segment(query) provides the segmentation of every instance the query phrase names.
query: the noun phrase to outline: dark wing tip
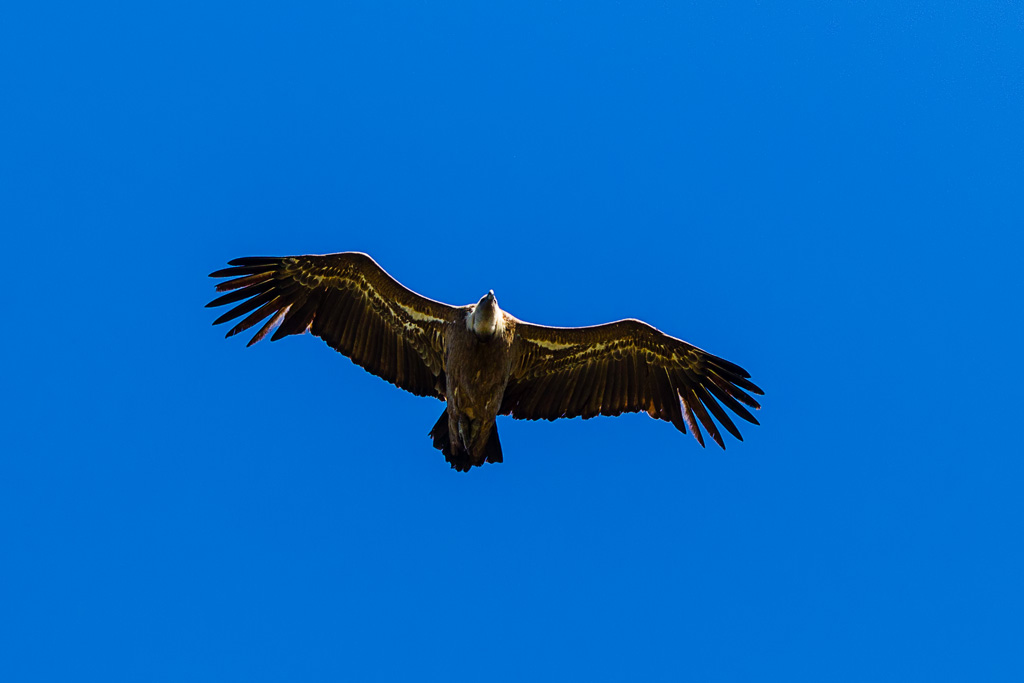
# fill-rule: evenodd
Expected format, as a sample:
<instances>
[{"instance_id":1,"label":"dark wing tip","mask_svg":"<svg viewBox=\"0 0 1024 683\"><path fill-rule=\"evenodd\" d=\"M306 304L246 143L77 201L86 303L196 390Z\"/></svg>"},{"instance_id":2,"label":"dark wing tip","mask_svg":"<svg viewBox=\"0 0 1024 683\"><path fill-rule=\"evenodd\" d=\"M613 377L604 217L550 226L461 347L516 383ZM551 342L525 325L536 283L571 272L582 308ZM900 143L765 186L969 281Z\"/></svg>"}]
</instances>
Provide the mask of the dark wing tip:
<instances>
[{"instance_id":1,"label":"dark wing tip","mask_svg":"<svg viewBox=\"0 0 1024 683\"><path fill-rule=\"evenodd\" d=\"M734 382L742 388L754 394L763 396L764 392L761 388L750 381L746 379L738 379ZM760 406L757 406L758 409Z\"/></svg>"},{"instance_id":2,"label":"dark wing tip","mask_svg":"<svg viewBox=\"0 0 1024 683\"><path fill-rule=\"evenodd\" d=\"M227 263L231 266L258 266L277 265L282 261L282 257L274 257L259 256L255 257L244 257L233 259Z\"/></svg>"},{"instance_id":3,"label":"dark wing tip","mask_svg":"<svg viewBox=\"0 0 1024 683\"><path fill-rule=\"evenodd\" d=\"M706 360L730 373L743 378L749 378L750 374L742 367L725 359L705 351Z\"/></svg>"},{"instance_id":4,"label":"dark wing tip","mask_svg":"<svg viewBox=\"0 0 1024 683\"><path fill-rule=\"evenodd\" d=\"M268 267L276 267L280 265L285 257L268 257L260 256L258 257L245 257L237 258L227 262L230 267L219 269L209 274L209 277L219 278L243 275L266 271Z\"/></svg>"}]
</instances>

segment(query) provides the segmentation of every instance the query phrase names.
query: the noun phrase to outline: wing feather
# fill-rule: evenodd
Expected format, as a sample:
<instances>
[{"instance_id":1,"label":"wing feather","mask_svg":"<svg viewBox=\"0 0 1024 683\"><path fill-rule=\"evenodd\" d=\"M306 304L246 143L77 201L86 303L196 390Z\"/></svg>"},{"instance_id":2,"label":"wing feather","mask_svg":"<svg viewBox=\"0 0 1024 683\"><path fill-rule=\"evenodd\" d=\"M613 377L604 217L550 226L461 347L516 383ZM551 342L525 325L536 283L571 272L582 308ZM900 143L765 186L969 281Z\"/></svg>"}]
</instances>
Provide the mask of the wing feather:
<instances>
[{"instance_id":1,"label":"wing feather","mask_svg":"<svg viewBox=\"0 0 1024 683\"><path fill-rule=\"evenodd\" d=\"M741 388L751 393L759 395L763 395L763 391L756 385L745 378L736 376L729 377L729 381ZM748 396L747 398L751 401L750 407L759 408L759 406L755 400Z\"/></svg>"},{"instance_id":2,"label":"wing feather","mask_svg":"<svg viewBox=\"0 0 1024 683\"><path fill-rule=\"evenodd\" d=\"M251 311L278 297L278 293L273 291L263 291L247 301L229 310L217 319L214 324L221 324L247 314Z\"/></svg>"},{"instance_id":3,"label":"wing feather","mask_svg":"<svg viewBox=\"0 0 1024 683\"><path fill-rule=\"evenodd\" d=\"M744 405L758 410L761 406L747 392L763 395L744 368L661 332L639 320L627 320L585 328L557 328L534 325L516 320L516 354L513 370L500 412L518 419L553 419L564 417L607 415L645 411L657 419L668 421L685 434L688 428L700 445L704 446L704 430L722 449L725 445L719 425L739 440L743 438L725 408L751 423L758 424Z\"/></svg>"},{"instance_id":4,"label":"wing feather","mask_svg":"<svg viewBox=\"0 0 1024 683\"><path fill-rule=\"evenodd\" d=\"M267 297L269 298L260 308L229 330L229 332L224 336L229 337L238 334L250 328L270 316L276 311L280 310L278 304L280 296Z\"/></svg>"},{"instance_id":5,"label":"wing feather","mask_svg":"<svg viewBox=\"0 0 1024 683\"><path fill-rule=\"evenodd\" d=\"M267 272L264 266L236 266L216 271L210 274L210 277L230 277L239 278L243 276ZM217 284L217 291L225 291L229 289L233 289L232 281Z\"/></svg>"},{"instance_id":6,"label":"wing feather","mask_svg":"<svg viewBox=\"0 0 1024 683\"><path fill-rule=\"evenodd\" d=\"M349 253L287 257L245 257L228 261L230 267L211 272L211 277L230 278L216 286L217 292L228 292L208 303L210 307L236 304L214 322L219 324L247 316L228 331L227 336L238 334L269 318L248 345L261 341L273 330L272 340L309 331L369 371L415 394L443 398L443 343L445 327L456 318L458 309L423 297L402 286L366 254Z\"/></svg>"},{"instance_id":7,"label":"wing feather","mask_svg":"<svg viewBox=\"0 0 1024 683\"><path fill-rule=\"evenodd\" d=\"M594 364L598 375L596 385L593 393L588 401L584 416L589 417L600 415L604 404L605 388L608 382L607 361L602 359Z\"/></svg>"},{"instance_id":8,"label":"wing feather","mask_svg":"<svg viewBox=\"0 0 1024 683\"><path fill-rule=\"evenodd\" d=\"M672 383L668 372L666 369L666 378L671 389L671 394L667 399L669 411L669 418L673 425L682 432L686 434L686 427L682 409L682 403L678 391Z\"/></svg>"},{"instance_id":9,"label":"wing feather","mask_svg":"<svg viewBox=\"0 0 1024 683\"><path fill-rule=\"evenodd\" d=\"M240 257L228 262L228 266L239 266L243 267L250 266L263 266L274 265L281 261L281 257ZM216 275L216 277L224 277L221 275ZM225 271L217 271L221 272Z\"/></svg>"},{"instance_id":10,"label":"wing feather","mask_svg":"<svg viewBox=\"0 0 1024 683\"><path fill-rule=\"evenodd\" d=\"M287 336L304 332L312 320L318 307L322 301L322 291L316 290L303 298L299 298L291 307L287 316L271 338L272 342Z\"/></svg>"},{"instance_id":11,"label":"wing feather","mask_svg":"<svg viewBox=\"0 0 1024 683\"><path fill-rule=\"evenodd\" d=\"M721 380L716 377L711 377L711 383L705 385L712 395L741 418L755 425L759 425L758 420L741 404L726 391L721 388L720 384Z\"/></svg>"},{"instance_id":12,"label":"wing feather","mask_svg":"<svg viewBox=\"0 0 1024 683\"><path fill-rule=\"evenodd\" d=\"M290 305L288 305L276 312L247 344L247 347L252 345L260 341L276 326L277 326L286 315L290 309Z\"/></svg>"},{"instance_id":13,"label":"wing feather","mask_svg":"<svg viewBox=\"0 0 1024 683\"><path fill-rule=\"evenodd\" d=\"M595 368L590 365L583 365L576 372L576 380L570 397L567 402L567 407L564 413L565 417L578 417L583 413L588 395L589 387L592 386L595 373Z\"/></svg>"},{"instance_id":14,"label":"wing feather","mask_svg":"<svg viewBox=\"0 0 1024 683\"><path fill-rule=\"evenodd\" d=\"M619 384L620 370L620 363L613 359L608 362L608 381L606 388L609 413L615 416L622 414L621 396Z\"/></svg>"},{"instance_id":15,"label":"wing feather","mask_svg":"<svg viewBox=\"0 0 1024 683\"><path fill-rule=\"evenodd\" d=\"M714 422L711 418L706 409L695 393L693 385L686 386L687 394L687 401L691 407L691 409L707 432L712 438L721 448L725 448L724 442Z\"/></svg>"},{"instance_id":16,"label":"wing feather","mask_svg":"<svg viewBox=\"0 0 1024 683\"><path fill-rule=\"evenodd\" d=\"M717 401L709 395L707 389L699 384L694 384L692 388L697 397L713 415L717 420L727 430L738 440L743 441L741 434L729 416Z\"/></svg>"},{"instance_id":17,"label":"wing feather","mask_svg":"<svg viewBox=\"0 0 1024 683\"><path fill-rule=\"evenodd\" d=\"M674 394L667 377L661 368L656 368L651 374L651 388L650 395L652 400L651 403L654 409L654 415L656 419L665 419L670 412L670 404L678 400Z\"/></svg>"},{"instance_id":18,"label":"wing feather","mask_svg":"<svg viewBox=\"0 0 1024 683\"><path fill-rule=\"evenodd\" d=\"M263 273L241 278L222 283L215 288L217 292L230 292L205 306L213 307L236 301L258 291L264 291L272 285L273 273ZM267 282L267 286L256 287L262 285ZM240 289L243 291L231 291Z\"/></svg>"},{"instance_id":19,"label":"wing feather","mask_svg":"<svg viewBox=\"0 0 1024 683\"><path fill-rule=\"evenodd\" d=\"M695 438L702 447L705 447L705 444L702 433L694 417L690 402L687 397L680 393L681 404L683 411L684 422L690 429Z\"/></svg>"}]
</instances>

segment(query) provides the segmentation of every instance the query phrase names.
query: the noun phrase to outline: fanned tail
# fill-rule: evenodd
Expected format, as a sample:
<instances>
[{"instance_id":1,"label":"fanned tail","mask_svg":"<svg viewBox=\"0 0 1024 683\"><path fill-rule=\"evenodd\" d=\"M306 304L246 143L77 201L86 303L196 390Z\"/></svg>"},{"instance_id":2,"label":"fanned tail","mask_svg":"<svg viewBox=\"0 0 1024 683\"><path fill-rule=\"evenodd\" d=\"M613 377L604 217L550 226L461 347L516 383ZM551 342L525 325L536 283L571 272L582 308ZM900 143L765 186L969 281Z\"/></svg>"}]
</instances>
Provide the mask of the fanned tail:
<instances>
[{"instance_id":1,"label":"fanned tail","mask_svg":"<svg viewBox=\"0 0 1024 683\"><path fill-rule=\"evenodd\" d=\"M433 441L433 446L442 452L452 468L458 471L469 471L472 467L481 465L485 462L492 463L504 462L496 425L493 426L487 443L479 457L474 457L456 440L454 444L450 434L447 410L444 411L431 430L429 434Z\"/></svg>"}]
</instances>

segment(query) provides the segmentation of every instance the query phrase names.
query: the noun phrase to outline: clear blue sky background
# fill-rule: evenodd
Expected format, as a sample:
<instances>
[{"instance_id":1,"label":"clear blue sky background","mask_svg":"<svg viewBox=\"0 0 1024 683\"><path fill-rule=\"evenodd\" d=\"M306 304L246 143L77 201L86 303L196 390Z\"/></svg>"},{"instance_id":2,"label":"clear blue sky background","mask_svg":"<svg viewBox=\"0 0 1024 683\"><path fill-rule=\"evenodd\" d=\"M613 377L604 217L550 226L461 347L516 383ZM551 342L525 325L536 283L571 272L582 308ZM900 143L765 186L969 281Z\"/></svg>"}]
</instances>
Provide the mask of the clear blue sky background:
<instances>
[{"instance_id":1,"label":"clear blue sky background","mask_svg":"<svg viewBox=\"0 0 1024 683\"><path fill-rule=\"evenodd\" d=\"M1024 132L1024 9L1012 2L325 3L318 5L171 2L7 3L0 15L0 204L7 298L1 339L4 395L0 468L0 679L136 681L427 680L1023 680L1024 460L1019 443ZM426 437L443 404L398 391L306 335L251 348L211 327L212 271L234 256L365 250L405 284L433 298L463 305L493 287L506 311L542 324L594 324L633 315L747 367L766 391L761 422L723 454L644 416L536 423L499 421L506 463L454 473Z\"/></svg>"}]
</instances>

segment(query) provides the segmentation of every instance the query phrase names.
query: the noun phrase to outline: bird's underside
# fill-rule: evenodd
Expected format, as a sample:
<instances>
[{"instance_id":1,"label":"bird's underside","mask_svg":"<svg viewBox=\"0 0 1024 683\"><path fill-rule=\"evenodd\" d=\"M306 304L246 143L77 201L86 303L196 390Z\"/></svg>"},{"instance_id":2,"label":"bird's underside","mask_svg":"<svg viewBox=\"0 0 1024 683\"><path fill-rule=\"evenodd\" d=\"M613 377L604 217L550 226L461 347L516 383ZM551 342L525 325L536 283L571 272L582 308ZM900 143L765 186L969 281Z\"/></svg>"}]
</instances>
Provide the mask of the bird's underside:
<instances>
[{"instance_id":1,"label":"bird's underside","mask_svg":"<svg viewBox=\"0 0 1024 683\"><path fill-rule=\"evenodd\" d=\"M563 328L527 324L500 310L491 291L473 305L451 306L424 297L402 286L365 253L346 253L284 257L246 257L228 262L230 267L211 273L211 277L230 278L216 286L224 294L206 306L235 305L213 323L218 324L242 318L226 333L229 337L262 323L249 346L272 333L271 340L309 331L368 371L418 396L431 396L446 402L446 408L429 434L452 467L463 472L486 462L503 461L495 421L497 414L530 420L643 412L690 432L703 447L702 427L722 449L725 444L715 421L739 440L743 438L725 409L753 424L759 424L749 410L761 408L751 394L763 395L743 368L668 335L639 320L625 320L591 327Z\"/></svg>"}]
</instances>

